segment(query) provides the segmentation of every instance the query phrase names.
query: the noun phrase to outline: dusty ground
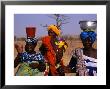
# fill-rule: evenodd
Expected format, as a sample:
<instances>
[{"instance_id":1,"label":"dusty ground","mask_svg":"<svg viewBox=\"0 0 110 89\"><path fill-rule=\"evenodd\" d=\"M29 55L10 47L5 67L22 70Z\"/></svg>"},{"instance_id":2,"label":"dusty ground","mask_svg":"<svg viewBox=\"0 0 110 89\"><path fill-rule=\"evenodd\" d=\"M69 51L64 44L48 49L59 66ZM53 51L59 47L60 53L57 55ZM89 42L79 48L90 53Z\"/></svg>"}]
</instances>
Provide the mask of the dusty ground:
<instances>
[{"instance_id":1,"label":"dusty ground","mask_svg":"<svg viewBox=\"0 0 110 89\"><path fill-rule=\"evenodd\" d=\"M68 45L68 47L65 53L64 54L63 58L64 62L64 65L67 66L71 58L72 52L72 50L74 50L76 48L83 47L81 41L79 40L70 40L72 41L68 40L66 41ZM38 51L39 46L40 48L41 43L39 40L37 47L36 45L35 51ZM24 41L17 41L14 43L19 43L23 45L24 47L25 43ZM14 49L14 57L16 57L17 53L16 49ZM76 75L72 73L67 73L66 76L67 76ZM97 43L96 41L93 45L94 48L97 48ZM17 67L14 71L15 73L17 71Z\"/></svg>"}]
</instances>

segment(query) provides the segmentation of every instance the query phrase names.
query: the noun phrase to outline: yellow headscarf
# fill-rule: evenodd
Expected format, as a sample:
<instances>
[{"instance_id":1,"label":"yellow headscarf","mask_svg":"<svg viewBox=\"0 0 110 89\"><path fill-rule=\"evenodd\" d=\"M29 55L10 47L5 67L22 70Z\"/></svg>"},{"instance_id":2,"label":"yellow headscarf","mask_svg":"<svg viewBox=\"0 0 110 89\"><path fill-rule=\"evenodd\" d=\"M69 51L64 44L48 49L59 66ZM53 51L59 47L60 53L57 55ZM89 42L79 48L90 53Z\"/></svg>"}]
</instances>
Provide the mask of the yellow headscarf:
<instances>
[{"instance_id":1,"label":"yellow headscarf","mask_svg":"<svg viewBox=\"0 0 110 89\"><path fill-rule=\"evenodd\" d=\"M48 30L52 30L53 31L58 35L60 35L60 29L56 28L58 27L54 25L50 25L49 27L48 25Z\"/></svg>"}]
</instances>

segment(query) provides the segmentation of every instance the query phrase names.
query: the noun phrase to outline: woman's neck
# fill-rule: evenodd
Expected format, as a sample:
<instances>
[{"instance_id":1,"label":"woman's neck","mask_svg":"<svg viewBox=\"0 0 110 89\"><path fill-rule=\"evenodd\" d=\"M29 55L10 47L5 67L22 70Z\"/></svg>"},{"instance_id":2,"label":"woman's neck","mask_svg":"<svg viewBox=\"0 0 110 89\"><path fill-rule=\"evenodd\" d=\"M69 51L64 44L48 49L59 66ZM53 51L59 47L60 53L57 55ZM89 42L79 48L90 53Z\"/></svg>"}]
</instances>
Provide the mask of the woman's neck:
<instances>
[{"instance_id":1,"label":"woman's neck","mask_svg":"<svg viewBox=\"0 0 110 89\"><path fill-rule=\"evenodd\" d=\"M89 57L96 58L97 60L97 50L91 47L91 48L86 49L88 48L83 48L83 54Z\"/></svg>"},{"instance_id":2,"label":"woman's neck","mask_svg":"<svg viewBox=\"0 0 110 89\"><path fill-rule=\"evenodd\" d=\"M95 49L93 47L89 47L89 48L84 47L83 50L89 51Z\"/></svg>"},{"instance_id":3,"label":"woman's neck","mask_svg":"<svg viewBox=\"0 0 110 89\"><path fill-rule=\"evenodd\" d=\"M57 39L57 37L52 37L51 35L51 38L53 41Z\"/></svg>"},{"instance_id":4,"label":"woman's neck","mask_svg":"<svg viewBox=\"0 0 110 89\"><path fill-rule=\"evenodd\" d=\"M35 54L37 52L33 51L32 52L28 52L28 54Z\"/></svg>"}]
</instances>

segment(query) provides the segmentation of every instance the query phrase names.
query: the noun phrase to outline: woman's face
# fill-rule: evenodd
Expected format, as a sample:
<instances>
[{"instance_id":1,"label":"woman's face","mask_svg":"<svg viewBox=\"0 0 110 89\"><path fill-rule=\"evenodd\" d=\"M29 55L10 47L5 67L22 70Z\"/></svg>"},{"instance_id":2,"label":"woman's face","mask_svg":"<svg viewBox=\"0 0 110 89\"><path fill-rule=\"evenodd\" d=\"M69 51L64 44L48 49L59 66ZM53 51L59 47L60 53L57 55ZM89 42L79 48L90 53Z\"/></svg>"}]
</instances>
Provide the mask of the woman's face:
<instances>
[{"instance_id":1,"label":"woman's face","mask_svg":"<svg viewBox=\"0 0 110 89\"><path fill-rule=\"evenodd\" d=\"M33 44L26 43L25 47L25 51L30 53L34 51L35 47L35 45Z\"/></svg>"},{"instance_id":2,"label":"woman's face","mask_svg":"<svg viewBox=\"0 0 110 89\"><path fill-rule=\"evenodd\" d=\"M57 36L55 32L51 30L49 30L48 33L48 35L52 37L56 37Z\"/></svg>"},{"instance_id":3,"label":"woman's face","mask_svg":"<svg viewBox=\"0 0 110 89\"><path fill-rule=\"evenodd\" d=\"M89 48L87 49L91 48L93 43L91 41L89 37L87 38L86 39L82 41L84 48Z\"/></svg>"}]
</instances>

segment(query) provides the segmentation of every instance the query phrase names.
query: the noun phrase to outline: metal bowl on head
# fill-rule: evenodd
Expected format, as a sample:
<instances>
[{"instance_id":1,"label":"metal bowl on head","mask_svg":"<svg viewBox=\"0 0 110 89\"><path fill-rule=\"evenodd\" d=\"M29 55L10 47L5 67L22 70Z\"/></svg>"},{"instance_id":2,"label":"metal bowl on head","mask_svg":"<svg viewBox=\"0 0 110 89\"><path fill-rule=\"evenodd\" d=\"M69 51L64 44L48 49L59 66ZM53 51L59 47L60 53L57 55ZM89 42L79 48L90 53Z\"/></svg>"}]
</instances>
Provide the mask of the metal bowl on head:
<instances>
[{"instance_id":1,"label":"metal bowl on head","mask_svg":"<svg viewBox=\"0 0 110 89\"><path fill-rule=\"evenodd\" d=\"M97 21L80 21L79 24L80 24L80 28L83 30L96 30L97 25Z\"/></svg>"}]
</instances>

